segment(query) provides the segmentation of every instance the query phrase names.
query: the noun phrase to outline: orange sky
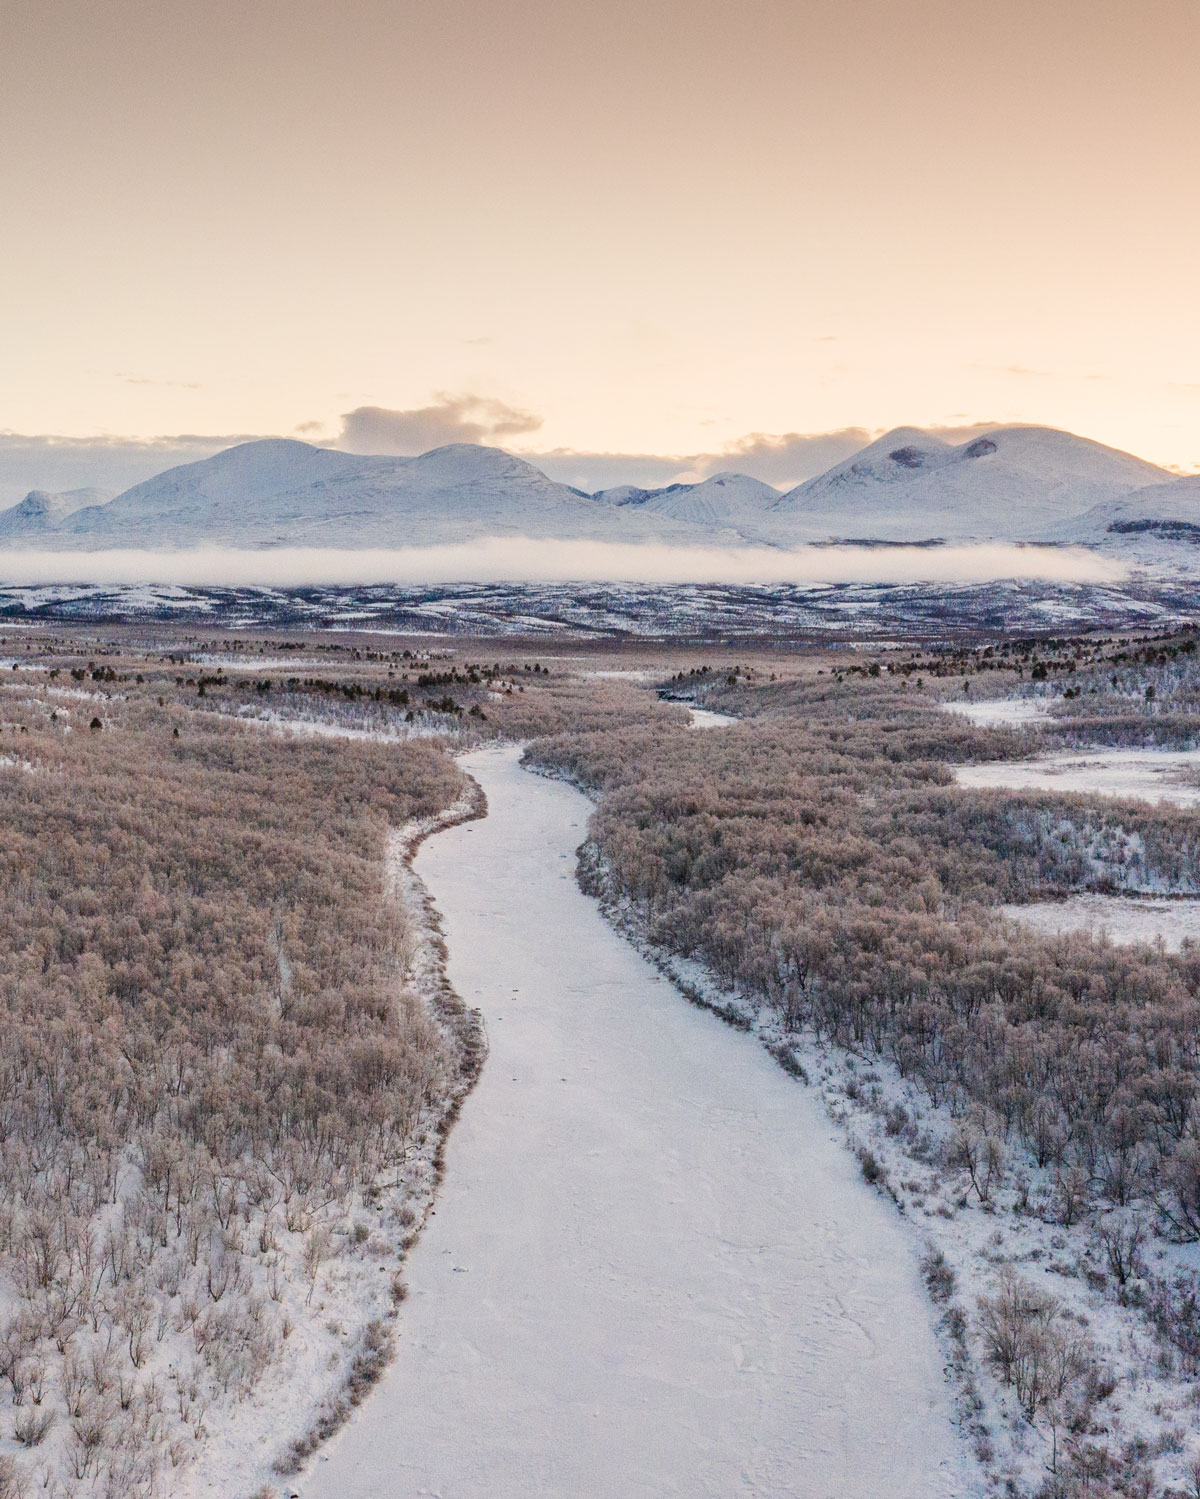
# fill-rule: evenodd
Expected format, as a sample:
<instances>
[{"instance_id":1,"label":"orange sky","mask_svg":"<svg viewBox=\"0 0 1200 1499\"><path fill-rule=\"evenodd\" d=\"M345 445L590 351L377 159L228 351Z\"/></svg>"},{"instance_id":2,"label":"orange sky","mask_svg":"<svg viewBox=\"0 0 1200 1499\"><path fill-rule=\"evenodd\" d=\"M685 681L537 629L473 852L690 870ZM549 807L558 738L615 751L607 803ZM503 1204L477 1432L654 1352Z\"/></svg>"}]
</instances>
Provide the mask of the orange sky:
<instances>
[{"instance_id":1,"label":"orange sky","mask_svg":"<svg viewBox=\"0 0 1200 1499\"><path fill-rule=\"evenodd\" d=\"M295 433L332 439L348 409L425 407L441 392L481 394L541 417L541 427L499 439L510 446L682 454L715 451L749 434L1016 420L1055 424L1188 470L1200 465L1200 4L1195 0L1004 0L738 0L60 0L7 0L0 60L0 194L5 225L0 276L0 428L19 433Z\"/></svg>"}]
</instances>

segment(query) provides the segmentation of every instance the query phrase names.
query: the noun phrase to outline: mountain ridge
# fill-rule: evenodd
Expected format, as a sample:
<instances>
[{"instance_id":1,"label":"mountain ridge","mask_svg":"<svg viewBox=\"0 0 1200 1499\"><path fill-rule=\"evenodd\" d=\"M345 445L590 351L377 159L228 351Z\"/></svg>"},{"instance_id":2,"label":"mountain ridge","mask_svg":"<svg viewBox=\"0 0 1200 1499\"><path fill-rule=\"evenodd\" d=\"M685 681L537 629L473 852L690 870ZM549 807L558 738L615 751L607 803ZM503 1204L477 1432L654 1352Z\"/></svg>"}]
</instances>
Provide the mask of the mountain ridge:
<instances>
[{"instance_id":1,"label":"mountain ridge","mask_svg":"<svg viewBox=\"0 0 1200 1499\"><path fill-rule=\"evenodd\" d=\"M504 535L587 540L696 541L693 529L669 516L624 517L584 492L552 480L521 457L484 445L452 444L412 457L349 454L288 439L266 439L239 445L193 463L176 466L103 504L82 508L40 534L57 548L168 547L221 544L237 546L382 547L433 545Z\"/></svg>"},{"instance_id":2,"label":"mountain ridge","mask_svg":"<svg viewBox=\"0 0 1200 1499\"><path fill-rule=\"evenodd\" d=\"M34 490L18 505L0 513L0 546L63 549L296 546L341 549L432 546L496 537L686 545L797 545L818 541L1018 541L1120 547L1120 536L1145 535L1183 503L1188 482L1129 454L1051 427L1000 426L956 445L920 428L895 428L822 474L783 492L749 475L728 472L654 488L615 486L591 494L551 479L526 458L494 447L457 442L411 457L352 454L287 438L260 439L232 446L208 458L177 465L111 498L79 491L57 496ZM1175 529L1189 525L1192 506Z\"/></svg>"}]
</instances>

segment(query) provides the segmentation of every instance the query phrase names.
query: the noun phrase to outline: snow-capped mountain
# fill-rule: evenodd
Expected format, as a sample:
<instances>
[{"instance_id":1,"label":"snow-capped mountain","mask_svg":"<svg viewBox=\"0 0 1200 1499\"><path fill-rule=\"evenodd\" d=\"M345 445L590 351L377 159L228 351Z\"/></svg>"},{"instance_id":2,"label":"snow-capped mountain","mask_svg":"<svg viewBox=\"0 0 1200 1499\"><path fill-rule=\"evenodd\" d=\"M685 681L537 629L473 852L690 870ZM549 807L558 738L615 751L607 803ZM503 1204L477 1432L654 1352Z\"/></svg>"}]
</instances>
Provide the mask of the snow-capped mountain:
<instances>
[{"instance_id":1,"label":"snow-capped mountain","mask_svg":"<svg viewBox=\"0 0 1200 1499\"><path fill-rule=\"evenodd\" d=\"M92 488L84 488L56 493L43 490L32 490L18 504L0 512L0 538L11 538L44 534L59 527L67 517L86 507L103 505L113 498L113 492Z\"/></svg>"},{"instance_id":2,"label":"snow-capped mountain","mask_svg":"<svg viewBox=\"0 0 1200 1499\"><path fill-rule=\"evenodd\" d=\"M355 455L285 439L255 440L165 472L112 498L86 490L58 496L36 491L0 516L0 546L55 549L222 547L397 548L506 537L701 546L751 543L784 546L835 540L1035 541L1084 544L1141 560L1178 544L1200 520L1200 480L1180 480L1141 459L1055 429L1008 426L955 446L919 429L899 428L786 494L744 474L728 473L656 489L619 486L591 495L552 480L529 462L495 448L458 443L411 458Z\"/></svg>"},{"instance_id":3,"label":"snow-capped mountain","mask_svg":"<svg viewBox=\"0 0 1200 1499\"><path fill-rule=\"evenodd\" d=\"M696 525L740 530L747 525L757 528L762 516L780 500L782 492L759 480L739 473L721 473L693 483L677 483L658 489L642 489L627 485L602 491L593 496L596 500L622 508L635 508L647 513L667 516Z\"/></svg>"},{"instance_id":4,"label":"snow-capped mountain","mask_svg":"<svg viewBox=\"0 0 1200 1499\"><path fill-rule=\"evenodd\" d=\"M1166 471L1126 453L1051 428L1007 426L956 446L920 429L897 428L836 467L785 494L774 513L777 539L863 538L912 541L933 538L1026 540L1101 503L1170 478Z\"/></svg>"},{"instance_id":5,"label":"snow-capped mountain","mask_svg":"<svg viewBox=\"0 0 1200 1499\"><path fill-rule=\"evenodd\" d=\"M333 548L400 547L450 543L485 537L521 536L535 538L696 542L696 529L667 515L625 513L550 479L526 461L494 448L464 444L443 447L413 458L350 455L283 438L242 444L204 460L174 468L131 489L106 504L84 508L35 538L71 548L283 545Z\"/></svg>"}]
</instances>

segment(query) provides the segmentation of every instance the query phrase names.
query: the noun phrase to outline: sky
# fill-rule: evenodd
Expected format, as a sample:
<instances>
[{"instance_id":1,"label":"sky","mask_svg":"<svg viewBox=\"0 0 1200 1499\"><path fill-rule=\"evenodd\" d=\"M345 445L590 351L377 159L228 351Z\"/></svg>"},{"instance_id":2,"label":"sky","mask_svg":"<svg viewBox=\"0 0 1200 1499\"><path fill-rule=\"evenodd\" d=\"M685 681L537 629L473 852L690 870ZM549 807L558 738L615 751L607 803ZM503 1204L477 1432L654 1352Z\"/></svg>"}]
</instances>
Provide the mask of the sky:
<instances>
[{"instance_id":1,"label":"sky","mask_svg":"<svg viewBox=\"0 0 1200 1499\"><path fill-rule=\"evenodd\" d=\"M124 484L247 435L292 435L363 451L417 451L445 440L495 441L586 487L739 467L781 484L818 472L882 431L901 423L953 430L1018 421L1060 426L1187 472L1200 468L1200 154L1200 0L578 0L4 0L0 54L0 194L5 222L0 281L0 484Z\"/></svg>"}]
</instances>

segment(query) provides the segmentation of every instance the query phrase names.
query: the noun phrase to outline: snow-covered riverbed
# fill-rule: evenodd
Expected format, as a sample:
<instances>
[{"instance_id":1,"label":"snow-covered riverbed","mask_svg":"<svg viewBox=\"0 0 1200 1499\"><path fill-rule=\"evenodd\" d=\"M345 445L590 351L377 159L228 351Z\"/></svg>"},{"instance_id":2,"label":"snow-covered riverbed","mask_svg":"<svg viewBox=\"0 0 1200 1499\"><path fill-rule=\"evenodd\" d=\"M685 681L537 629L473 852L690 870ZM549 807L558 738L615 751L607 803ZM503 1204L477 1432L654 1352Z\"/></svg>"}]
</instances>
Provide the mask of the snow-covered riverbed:
<instances>
[{"instance_id":1,"label":"snow-covered riverbed","mask_svg":"<svg viewBox=\"0 0 1200 1499\"><path fill-rule=\"evenodd\" d=\"M667 1499L729 1499L960 1498L973 1492L973 1471L952 1428L942 1364L915 1264L916 1241L889 1205L866 1187L814 1096L777 1068L758 1042L689 1006L602 918L574 882L574 858L591 806L576 790L520 770L515 749L487 749L464 759L489 797L489 817L439 834L424 845L416 865L444 918L451 982L486 1018L491 1054L448 1144L445 1181L435 1212L409 1262L411 1296L401 1309L398 1357L373 1396L300 1486L305 1499Z\"/></svg>"}]
</instances>

